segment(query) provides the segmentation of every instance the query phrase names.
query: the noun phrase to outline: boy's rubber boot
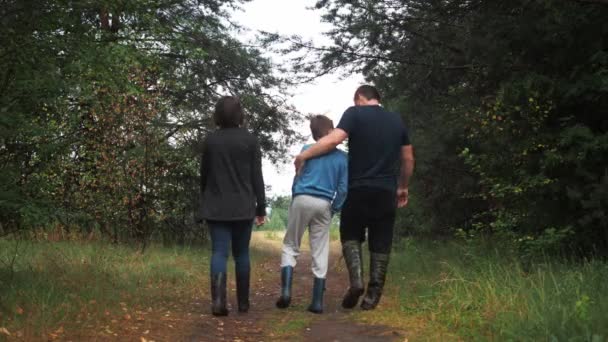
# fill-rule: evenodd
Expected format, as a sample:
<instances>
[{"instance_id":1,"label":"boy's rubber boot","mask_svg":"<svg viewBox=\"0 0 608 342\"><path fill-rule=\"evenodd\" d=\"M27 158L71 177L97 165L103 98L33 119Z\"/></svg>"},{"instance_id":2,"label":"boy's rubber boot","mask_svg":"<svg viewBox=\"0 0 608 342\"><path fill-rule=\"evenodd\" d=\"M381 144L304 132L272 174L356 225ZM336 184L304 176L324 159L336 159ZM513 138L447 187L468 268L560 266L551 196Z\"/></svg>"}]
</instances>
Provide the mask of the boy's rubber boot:
<instances>
[{"instance_id":1,"label":"boy's rubber boot","mask_svg":"<svg viewBox=\"0 0 608 342\"><path fill-rule=\"evenodd\" d=\"M211 276L211 284L212 306L212 314L215 316L228 316L228 311L226 305L226 273L220 272Z\"/></svg>"},{"instance_id":2,"label":"boy's rubber boot","mask_svg":"<svg viewBox=\"0 0 608 342\"><path fill-rule=\"evenodd\" d=\"M291 291L293 275L293 266L286 266L281 268L281 295L275 305L279 308L285 308L289 307L291 300Z\"/></svg>"},{"instance_id":3,"label":"boy's rubber boot","mask_svg":"<svg viewBox=\"0 0 608 342\"><path fill-rule=\"evenodd\" d=\"M342 245L343 256L349 273L350 282L350 286L342 301L342 307L348 309L354 308L357 304L361 295L364 293L363 273L362 252L361 242L354 240L344 241Z\"/></svg>"},{"instance_id":4,"label":"boy's rubber boot","mask_svg":"<svg viewBox=\"0 0 608 342\"><path fill-rule=\"evenodd\" d=\"M236 275L237 299L238 307L238 311L242 313L248 312L250 305L249 301L250 279L250 272L237 272Z\"/></svg>"},{"instance_id":5,"label":"boy's rubber boot","mask_svg":"<svg viewBox=\"0 0 608 342\"><path fill-rule=\"evenodd\" d=\"M326 279L322 278L314 278L312 296L312 301L307 310L313 313L319 314L323 313L323 297L325 289L325 285Z\"/></svg>"},{"instance_id":6,"label":"boy's rubber boot","mask_svg":"<svg viewBox=\"0 0 608 342\"><path fill-rule=\"evenodd\" d=\"M389 259L389 254L375 253L370 253L370 279L368 285L367 291L361 303L361 309L366 310L372 310L377 306L380 300L385 282Z\"/></svg>"}]
</instances>

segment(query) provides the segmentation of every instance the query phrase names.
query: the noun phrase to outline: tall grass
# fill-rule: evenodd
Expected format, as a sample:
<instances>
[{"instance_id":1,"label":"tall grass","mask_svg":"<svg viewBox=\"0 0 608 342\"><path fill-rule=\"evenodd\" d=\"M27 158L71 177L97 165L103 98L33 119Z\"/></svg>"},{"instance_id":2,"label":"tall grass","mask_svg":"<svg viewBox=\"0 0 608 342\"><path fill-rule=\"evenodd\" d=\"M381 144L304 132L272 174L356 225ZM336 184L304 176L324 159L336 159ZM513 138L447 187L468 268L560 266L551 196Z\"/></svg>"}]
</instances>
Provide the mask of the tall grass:
<instances>
[{"instance_id":1,"label":"tall grass","mask_svg":"<svg viewBox=\"0 0 608 342\"><path fill-rule=\"evenodd\" d=\"M83 327L96 324L100 317L123 314L124 308L137 306L145 308L182 297L190 298L207 291L209 258L208 251L194 248L175 248L152 246L143 255L133 248L102 243L12 241L0 240L0 326L32 336L39 336L59 326Z\"/></svg>"},{"instance_id":2,"label":"tall grass","mask_svg":"<svg viewBox=\"0 0 608 342\"><path fill-rule=\"evenodd\" d=\"M430 339L448 339L511 341L608 341L608 263L598 260L591 260L575 262L545 258L525 267L516 256L499 249L451 242L435 243L407 240L394 249L398 251L392 257L386 296L376 318L366 313L362 314L363 319L382 321L389 324L398 324L417 332L418 336Z\"/></svg>"}]
</instances>

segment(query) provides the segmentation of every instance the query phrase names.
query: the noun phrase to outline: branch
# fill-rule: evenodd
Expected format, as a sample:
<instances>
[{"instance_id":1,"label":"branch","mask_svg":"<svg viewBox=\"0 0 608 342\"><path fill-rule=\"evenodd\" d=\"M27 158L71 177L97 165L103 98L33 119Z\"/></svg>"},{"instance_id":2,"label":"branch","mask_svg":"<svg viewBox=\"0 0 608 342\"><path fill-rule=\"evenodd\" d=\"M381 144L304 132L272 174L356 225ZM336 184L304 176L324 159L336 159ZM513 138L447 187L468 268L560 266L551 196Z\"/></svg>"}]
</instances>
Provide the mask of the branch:
<instances>
[{"instance_id":1,"label":"branch","mask_svg":"<svg viewBox=\"0 0 608 342\"><path fill-rule=\"evenodd\" d=\"M359 59L378 60L404 64L431 67L438 67L441 69L451 70L468 69L479 67L483 67L484 65L471 64L447 66L439 66L423 62L406 59L401 59L384 56L374 55L344 50L346 49L337 49L333 48L319 47L295 41L289 37L289 41L300 48L305 48L311 50L349 55Z\"/></svg>"},{"instance_id":2,"label":"branch","mask_svg":"<svg viewBox=\"0 0 608 342\"><path fill-rule=\"evenodd\" d=\"M576 0L574 1L585 3L592 3L599 4L608 5L608 0Z\"/></svg>"}]
</instances>

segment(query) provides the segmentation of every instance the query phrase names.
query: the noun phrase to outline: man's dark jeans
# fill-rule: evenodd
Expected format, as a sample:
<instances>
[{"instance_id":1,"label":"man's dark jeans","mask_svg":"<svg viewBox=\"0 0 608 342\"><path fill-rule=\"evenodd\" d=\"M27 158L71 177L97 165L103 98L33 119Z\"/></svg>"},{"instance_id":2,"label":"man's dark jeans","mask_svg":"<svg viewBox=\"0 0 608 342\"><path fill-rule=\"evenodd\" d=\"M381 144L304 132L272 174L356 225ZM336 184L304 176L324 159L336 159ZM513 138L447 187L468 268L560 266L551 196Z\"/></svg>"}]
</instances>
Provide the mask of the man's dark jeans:
<instances>
[{"instance_id":1,"label":"man's dark jeans","mask_svg":"<svg viewBox=\"0 0 608 342\"><path fill-rule=\"evenodd\" d=\"M364 243L366 227L369 241L369 252L376 253L389 254L391 250L397 204L396 191L392 191L381 189L362 187L349 190L341 215L340 230L341 242L356 240Z\"/></svg>"},{"instance_id":2,"label":"man's dark jeans","mask_svg":"<svg viewBox=\"0 0 608 342\"><path fill-rule=\"evenodd\" d=\"M220 272L226 273L228 255L231 247L232 253L235 264L235 269L236 273L248 273L250 270L249 245L251 237L253 223L252 220L247 220L243 221L208 221L212 243L211 274L216 274Z\"/></svg>"}]
</instances>

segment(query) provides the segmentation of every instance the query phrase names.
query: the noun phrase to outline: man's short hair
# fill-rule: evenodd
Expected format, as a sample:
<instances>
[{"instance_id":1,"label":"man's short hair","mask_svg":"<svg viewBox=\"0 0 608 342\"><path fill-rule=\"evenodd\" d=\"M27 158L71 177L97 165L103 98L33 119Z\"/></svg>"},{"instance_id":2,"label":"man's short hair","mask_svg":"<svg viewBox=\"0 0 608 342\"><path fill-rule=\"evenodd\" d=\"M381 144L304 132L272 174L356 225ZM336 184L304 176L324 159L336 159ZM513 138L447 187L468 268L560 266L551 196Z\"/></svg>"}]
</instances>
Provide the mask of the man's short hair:
<instances>
[{"instance_id":1,"label":"man's short hair","mask_svg":"<svg viewBox=\"0 0 608 342\"><path fill-rule=\"evenodd\" d=\"M238 127L243 124L244 118L243 110L240 102L237 97L229 96L223 96L216 104L213 118L216 125L222 128Z\"/></svg>"},{"instance_id":2,"label":"man's short hair","mask_svg":"<svg viewBox=\"0 0 608 342\"><path fill-rule=\"evenodd\" d=\"M333 121L326 116L322 115L316 115L310 118L310 127L314 140L316 141L320 139L331 132L334 128Z\"/></svg>"},{"instance_id":3,"label":"man's short hair","mask_svg":"<svg viewBox=\"0 0 608 342\"><path fill-rule=\"evenodd\" d=\"M356 101L359 96L362 96L369 100L375 99L378 101L382 100L379 92L376 87L369 85L363 85L359 87L358 87L354 95L354 100Z\"/></svg>"}]
</instances>

